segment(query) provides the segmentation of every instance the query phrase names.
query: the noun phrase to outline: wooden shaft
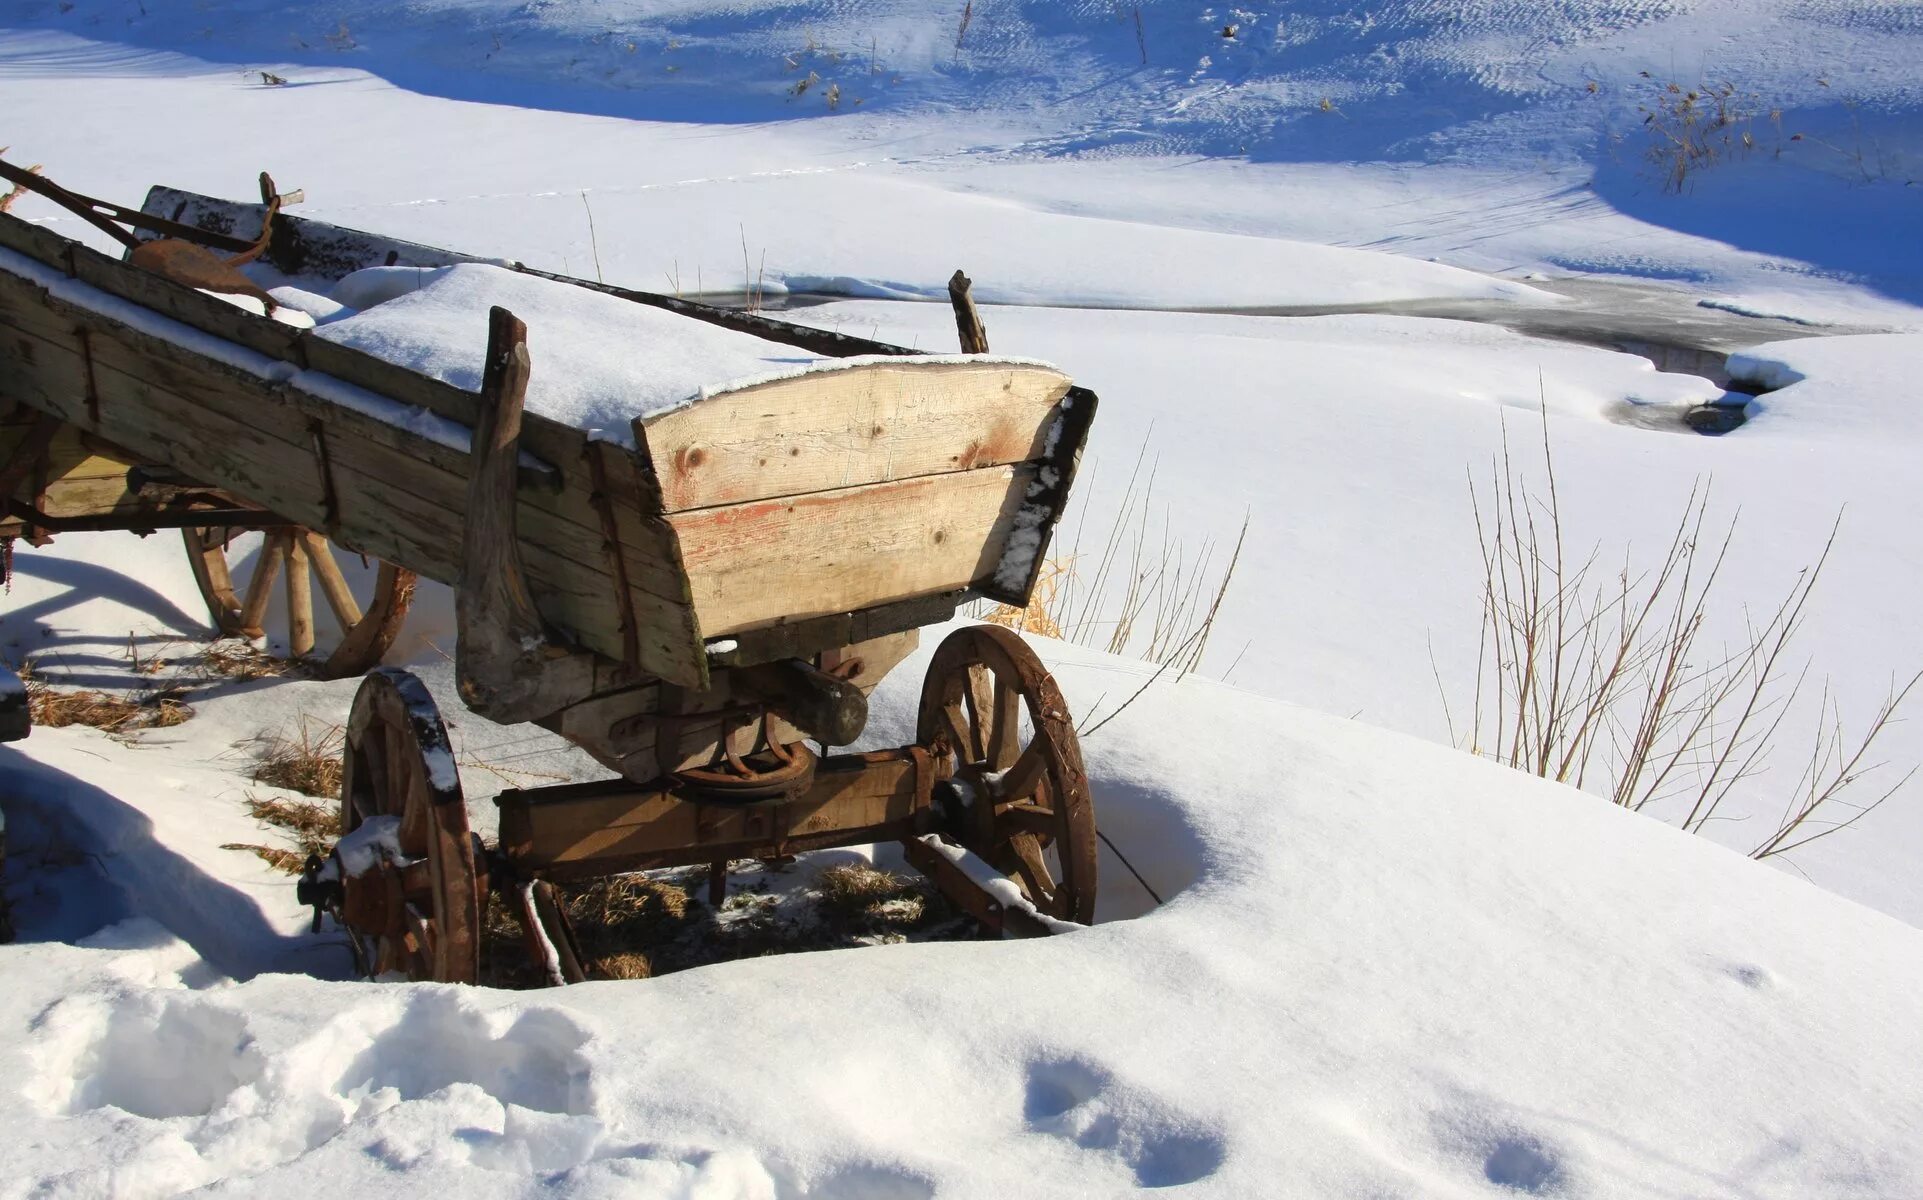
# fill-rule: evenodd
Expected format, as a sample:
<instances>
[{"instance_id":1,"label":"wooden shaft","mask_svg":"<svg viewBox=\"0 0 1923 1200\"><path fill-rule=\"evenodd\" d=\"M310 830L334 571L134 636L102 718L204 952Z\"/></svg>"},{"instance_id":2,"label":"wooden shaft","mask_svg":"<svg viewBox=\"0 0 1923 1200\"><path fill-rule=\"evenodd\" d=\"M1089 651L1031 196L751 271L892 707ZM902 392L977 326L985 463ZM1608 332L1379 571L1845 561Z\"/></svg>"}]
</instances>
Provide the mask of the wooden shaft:
<instances>
[{"instance_id":1,"label":"wooden shaft","mask_svg":"<svg viewBox=\"0 0 1923 1200\"><path fill-rule=\"evenodd\" d=\"M343 635L349 634L361 620L363 614L340 570L337 562L325 537L312 531L302 531L300 540L327 602Z\"/></svg>"},{"instance_id":2,"label":"wooden shaft","mask_svg":"<svg viewBox=\"0 0 1923 1200\"><path fill-rule=\"evenodd\" d=\"M846 746L857 740L865 726L868 708L866 696L859 688L796 658L784 661L736 669L729 685L735 693L760 697L777 715L829 746Z\"/></svg>"},{"instance_id":3,"label":"wooden shaft","mask_svg":"<svg viewBox=\"0 0 1923 1200\"><path fill-rule=\"evenodd\" d=\"M293 657L302 658L313 652L316 642L311 583L310 558L303 540L290 536L286 550L287 568L286 593L290 647Z\"/></svg>"},{"instance_id":4,"label":"wooden shaft","mask_svg":"<svg viewBox=\"0 0 1923 1200\"><path fill-rule=\"evenodd\" d=\"M278 576L290 539L286 533L276 531L268 534L259 554L256 565L240 615L240 632L242 636L255 639L264 635L263 624L274 584Z\"/></svg>"},{"instance_id":5,"label":"wooden shaft","mask_svg":"<svg viewBox=\"0 0 1923 1200\"><path fill-rule=\"evenodd\" d=\"M972 282L959 268L950 279L948 287L957 322L959 339L962 352L968 354L985 354L989 352L989 342L971 292Z\"/></svg>"}]
</instances>

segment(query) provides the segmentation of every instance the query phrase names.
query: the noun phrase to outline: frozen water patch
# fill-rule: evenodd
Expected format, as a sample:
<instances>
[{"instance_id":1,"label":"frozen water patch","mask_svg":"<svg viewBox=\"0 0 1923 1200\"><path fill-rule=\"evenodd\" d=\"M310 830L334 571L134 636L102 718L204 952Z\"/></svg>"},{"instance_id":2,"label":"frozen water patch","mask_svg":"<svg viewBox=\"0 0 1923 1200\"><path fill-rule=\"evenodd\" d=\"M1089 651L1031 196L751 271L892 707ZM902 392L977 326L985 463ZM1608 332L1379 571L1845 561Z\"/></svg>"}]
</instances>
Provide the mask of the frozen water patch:
<instances>
[{"instance_id":1,"label":"frozen water patch","mask_svg":"<svg viewBox=\"0 0 1923 1200\"><path fill-rule=\"evenodd\" d=\"M1219 1132L1177 1114L1158 1098L1117 1082L1107 1070L1077 1059L1052 1059L1031 1063L1026 1084L1024 1114L1030 1130L1066 1139L1086 1151L1116 1158L1131 1171L1140 1188L1175 1187L1197 1182L1217 1172L1226 1157L1226 1144Z\"/></svg>"},{"instance_id":2,"label":"frozen water patch","mask_svg":"<svg viewBox=\"0 0 1923 1200\"><path fill-rule=\"evenodd\" d=\"M36 1035L44 1042L36 1055L39 1070L27 1089L30 1098L50 1114L71 1115L105 1107L152 1119L204 1116L214 1111L232 1094L260 1078L266 1065L240 1014L196 998L142 993L77 997L56 1003L36 1024Z\"/></svg>"}]
</instances>

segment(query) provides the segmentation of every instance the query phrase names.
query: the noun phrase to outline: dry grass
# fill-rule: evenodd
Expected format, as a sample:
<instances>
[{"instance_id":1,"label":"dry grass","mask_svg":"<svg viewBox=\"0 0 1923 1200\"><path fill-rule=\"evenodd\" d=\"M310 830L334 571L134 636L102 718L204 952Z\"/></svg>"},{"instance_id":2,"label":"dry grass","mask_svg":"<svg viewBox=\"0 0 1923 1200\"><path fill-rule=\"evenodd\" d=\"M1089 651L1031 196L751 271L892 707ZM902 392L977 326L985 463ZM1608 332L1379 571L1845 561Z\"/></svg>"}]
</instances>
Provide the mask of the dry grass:
<instances>
[{"instance_id":1,"label":"dry grass","mask_svg":"<svg viewBox=\"0 0 1923 1200\"><path fill-rule=\"evenodd\" d=\"M926 905L927 890L922 880L885 872L864 864L842 864L823 869L815 879L820 903L826 912L843 923L906 921L911 925L920 920Z\"/></svg>"},{"instance_id":2,"label":"dry grass","mask_svg":"<svg viewBox=\"0 0 1923 1200\"><path fill-rule=\"evenodd\" d=\"M1753 125L1761 100L1756 94L1740 92L1731 82L1703 83L1690 87L1673 82L1659 82L1647 71L1640 74L1656 88L1649 103L1637 105L1651 142L1647 157L1661 172L1665 191L1681 193L1693 174L1730 158L1746 155L1756 147ZM1770 116L1780 135L1780 112L1771 112Z\"/></svg>"},{"instance_id":3,"label":"dry grass","mask_svg":"<svg viewBox=\"0 0 1923 1200\"><path fill-rule=\"evenodd\" d=\"M1196 550L1177 533L1172 511L1155 503L1156 464L1148 458L1149 441L1145 439L1106 533L1098 534L1100 549L1083 552L1088 510L1082 509L1068 554L1044 562L1026 607L1003 604L978 610L975 615L989 622L1155 663L1184 675L1200 667L1218 614L1237 567L1249 524L1247 517L1226 560L1214 540L1204 539Z\"/></svg>"},{"instance_id":4,"label":"dry grass","mask_svg":"<svg viewBox=\"0 0 1923 1200\"><path fill-rule=\"evenodd\" d=\"M293 848L246 843L226 843L220 848L251 852L276 869L289 874L299 874L308 855L325 856L340 833L338 805L260 796L249 793L244 800L250 816L290 837L294 843Z\"/></svg>"},{"instance_id":5,"label":"dry grass","mask_svg":"<svg viewBox=\"0 0 1923 1200\"><path fill-rule=\"evenodd\" d=\"M256 763L251 779L266 785L321 798L337 798L341 787L343 730L338 724L324 724L302 716L296 732L264 735L258 740L255 750Z\"/></svg>"},{"instance_id":6,"label":"dry grass","mask_svg":"<svg viewBox=\"0 0 1923 1200\"><path fill-rule=\"evenodd\" d=\"M1545 418L1542 447L1543 484L1532 487L1510 455L1507 434L1485 489L1470 481L1484 575L1478 666L1466 732L1460 738L1444 692L1445 717L1458 744L1520 770L1600 793L1622 807L1663 817L1691 832L1704 832L1730 798L1762 776L1809 676L1810 665L1792 666L1794 642L1836 540L1837 528L1770 611L1744 614L1741 639L1714 649L1702 640L1736 523L1709 523L1707 487L1693 488L1659 562L1652 568L1602 568L1600 547L1575 557L1564 546L1562 514ZM1871 761L1872 749L1920 682L1921 672L1892 689L1859 735L1847 736L1834 698L1825 686L1808 759L1775 828L1751 848L1752 858L1778 856L1849 826L1887 800L1915 774L1912 768L1874 798L1859 803L1851 789L1886 764Z\"/></svg>"},{"instance_id":7,"label":"dry grass","mask_svg":"<svg viewBox=\"0 0 1923 1200\"><path fill-rule=\"evenodd\" d=\"M135 699L89 690L69 690L57 688L34 673L34 664L30 661L23 665L19 673L27 690L32 723L37 727L52 728L83 725L116 735L141 729L173 727L191 719L194 711L170 690Z\"/></svg>"},{"instance_id":8,"label":"dry grass","mask_svg":"<svg viewBox=\"0 0 1923 1200\"><path fill-rule=\"evenodd\" d=\"M273 656L241 638L224 638L207 645L199 656L198 669L203 676L248 681L265 678L280 678L297 669L299 664L291 660Z\"/></svg>"},{"instance_id":9,"label":"dry grass","mask_svg":"<svg viewBox=\"0 0 1923 1200\"><path fill-rule=\"evenodd\" d=\"M818 870L808 886L776 892L764 880L736 888L717 909L706 902L707 868L689 868L622 876L557 887L591 979L639 979L736 959L900 941L968 938L977 933L973 923L959 917L923 878L884 873L864 864L839 864ZM497 894L489 898L484 925L483 980L494 986L525 988L544 986L543 971L528 960L519 927Z\"/></svg>"}]
</instances>

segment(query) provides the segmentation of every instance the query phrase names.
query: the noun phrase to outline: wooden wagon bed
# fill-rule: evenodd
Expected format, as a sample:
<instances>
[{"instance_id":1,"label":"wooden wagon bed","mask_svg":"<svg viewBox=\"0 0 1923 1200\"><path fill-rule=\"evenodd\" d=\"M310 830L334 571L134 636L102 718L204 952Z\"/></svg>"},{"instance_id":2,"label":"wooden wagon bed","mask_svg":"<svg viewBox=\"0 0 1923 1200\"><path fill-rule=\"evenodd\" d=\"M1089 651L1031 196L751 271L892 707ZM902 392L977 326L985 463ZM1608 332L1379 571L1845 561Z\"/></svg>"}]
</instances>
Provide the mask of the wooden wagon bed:
<instances>
[{"instance_id":1,"label":"wooden wagon bed","mask_svg":"<svg viewBox=\"0 0 1923 1200\"><path fill-rule=\"evenodd\" d=\"M662 297L567 279L562 281L859 364L738 389L636 423L632 447L527 413L517 501L520 553L540 616L584 647L641 675L696 689L708 685L710 665L750 664L855 643L943 618L972 595L1022 602L1073 474L1095 398L1043 365L926 361L911 351ZM7 481L16 516L58 530L65 514L112 505L116 488L144 506L176 476L203 507L230 494L362 552L457 583L477 396L147 272L14 217L0 215L0 396L65 423L54 453L68 460L43 491L32 477ZM266 259L288 276L327 279L375 265L441 266L474 258L281 215ZM145 208L240 242L258 233L265 209L155 188ZM32 426L20 410L0 431L0 462ZM140 449L85 466L92 446ZM159 459L136 479L111 464Z\"/></svg>"},{"instance_id":2,"label":"wooden wagon bed","mask_svg":"<svg viewBox=\"0 0 1923 1200\"><path fill-rule=\"evenodd\" d=\"M920 626L947 619L973 596L1025 605L1072 482L1097 399L1047 364L974 355L944 358L647 293L633 292L276 214L282 199L262 175L263 205L237 204L156 187L140 214L73 194L0 164L129 245L122 261L0 212L0 539L68 530L180 528L215 624L257 637L273 575L285 565L291 644L312 648L310 579L321 587L346 633L326 667L356 675L381 657L417 572L456 587L460 698L483 718L552 729L616 772L606 781L502 792L497 843L473 837L446 730L428 689L406 671L382 667L361 683L344 730L341 844L307 860L297 894L345 930L360 970L463 983L478 979L483 897L506 902L551 982L588 978L553 885L667 865L708 864L715 904L733 857L781 858L811 848L890 842L986 930L1023 935L1056 932L1094 920L1097 832L1073 722L1055 681L1021 637L992 625L952 631L930 658L911 744L863 754L827 754L861 735L871 689L914 648ZM800 372L710 381L648 381L653 401L622 429L593 433L541 415L529 402L531 379L569 366L542 358L540 333L494 302L470 332L482 366L477 392L349 343L346 317L324 330L296 327L139 266L143 256L255 248L264 272L320 292L360 271L434 267L436 279L560 288L570 300L712 328L807 352ZM384 561L365 617L331 559L330 541ZM237 598L221 546L232 529L269 532L243 602ZM964 306L963 342L985 350L979 323ZM785 350L725 358L736 365L790 359ZM161 246L143 245L115 223L163 233ZM429 283L394 305L439 303Z\"/></svg>"}]
</instances>

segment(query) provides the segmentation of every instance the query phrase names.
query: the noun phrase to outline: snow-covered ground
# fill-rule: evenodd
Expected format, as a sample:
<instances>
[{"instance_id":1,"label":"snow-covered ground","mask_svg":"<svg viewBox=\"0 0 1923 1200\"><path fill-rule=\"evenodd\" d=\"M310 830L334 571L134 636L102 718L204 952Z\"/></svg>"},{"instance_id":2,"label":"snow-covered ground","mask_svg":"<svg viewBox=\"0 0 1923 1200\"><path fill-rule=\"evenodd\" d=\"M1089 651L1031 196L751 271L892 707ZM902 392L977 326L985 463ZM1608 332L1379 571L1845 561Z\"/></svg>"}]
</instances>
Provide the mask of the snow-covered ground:
<instances>
[{"instance_id":1,"label":"snow-covered ground","mask_svg":"<svg viewBox=\"0 0 1923 1200\"><path fill-rule=\"evenodd\" d=\"M130 201L156 182L244 198L264 167L317 218L660 291L834 294L794 318L928 349L954 348L942 287L958 265L973 275L996 352L1053 360L1104 398L1062 547L1100 540L1144 444L1156 463L1153 507L1193 552L1249 535L1200 676L1159 682L1086 744L1101 825L1169 902L1158 908L1105 850L1103 926L1039 945L934 944L788 957L536 996L339 981L346 955L307 933L286 878L221 843L264 840L241 806L250 738L344 713L351 684L228 683L194 699L195 719L124 743L87 730L44 730L0 754L21 944L0 949L0 1108L9 1132L0 1195L169 1195L186 1189L728 1196L1098 1195L1172 1184L1221 1195L1905 1196L1923 1193L1923 1021L1923 790L1900 791L1862 823L1769 866L1745 862L1801 764L1789 749L1699 838L1442 747L1475 675L1480 578L1467 475L1548 430L1569 544L1650 561L1698 480L1712 480L1716 522L1737 521L1706 645L1770 609L1844 519L1798 644L1853 726L1923 662L1916 380L1923 371L1923 29L1915 4L1708 0L1680 3L1203 5L982 1L939 13L897 0L645 4L213 0L0 1L0 144L79 191ZM141 686L129 657L188 655L205 630L173 538L75 537L16 557L0 652L81 686ZM1734 377L1768 388L1743 429L1716 439L1685 432L1680 413L1722 389L1621 352L1421 315L1427 305L1542 312L1564 279L1637 281L1621 307L1714 319ZM493 728L452 705L446 596L429 591L398 653L445 695L478 825L495 789L589 772L583 757L533 730ZM1728 80L1733 143L1669 195L1642 112ZM1041 642L1076 711L1112 710L1153 668ZM878 694L872 742L904 741L926 648ZM1923 728L1903 723L1878 745L1896 773L1923 759ZM97 242L87 227L31 197L16 212Z\"/></svg>"}]
</instances>

